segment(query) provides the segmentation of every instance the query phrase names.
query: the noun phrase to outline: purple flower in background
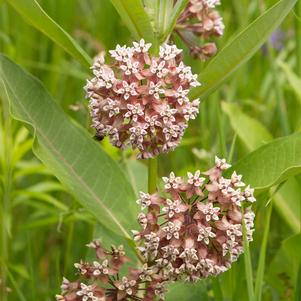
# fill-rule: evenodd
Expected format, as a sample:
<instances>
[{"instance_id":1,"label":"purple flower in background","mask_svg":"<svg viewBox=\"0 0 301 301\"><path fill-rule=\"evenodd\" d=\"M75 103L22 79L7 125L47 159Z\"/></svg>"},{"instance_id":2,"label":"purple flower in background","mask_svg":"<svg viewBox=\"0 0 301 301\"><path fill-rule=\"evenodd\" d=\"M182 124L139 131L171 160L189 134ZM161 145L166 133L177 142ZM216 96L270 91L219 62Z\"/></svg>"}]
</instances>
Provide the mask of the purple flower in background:
<instances>
[{"instance_id":1,"label":"purple flower in background","mask_svg":"<svg viewBox=\"0 0 301 301\"><path fill-rule=\"evenodd\" d=\"M284 43L286 39L286 33L280 29L278 28L273 32L269 38L269 42L272 48L277 52L282 50L284 46ZM266 44L265 43L262 47L263 54L266 55L268 54L268 45Z\"/></svg>"}]
</instances>

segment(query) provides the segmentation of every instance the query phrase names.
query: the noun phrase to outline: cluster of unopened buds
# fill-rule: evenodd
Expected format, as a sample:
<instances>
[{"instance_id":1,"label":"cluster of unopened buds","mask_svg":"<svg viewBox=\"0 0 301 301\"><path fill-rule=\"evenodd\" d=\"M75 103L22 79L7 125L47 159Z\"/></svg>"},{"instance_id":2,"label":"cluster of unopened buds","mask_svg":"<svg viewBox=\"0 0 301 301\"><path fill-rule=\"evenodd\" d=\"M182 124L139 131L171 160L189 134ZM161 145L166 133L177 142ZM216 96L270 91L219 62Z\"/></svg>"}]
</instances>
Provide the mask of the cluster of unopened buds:
<instances>
[{"instance_id":1,"label":"cluster of unopened buds","mask_svg":"<svg viewBox=\"0 0 301 301\"><path fill-rule=\"evenodd\" d=\"M85 87L87 97L90 101L89 106L92 119L92 125L95 129L98 137L109 136L111 142L115 147L124 148L129 145L134 149L139 149L138 158L149 158L175 149L182 137L190 119L195 119L198 113L199 102L198 98L192 101L188 100L188 94L191 88L201 85L197 80L197 75L192 74L191 69L181 61L181 50L174 45L163 44L160 48L158 57L151 55L149 51L151 44L146 42L142 39L138 42L134 42L132 47L122 46L117 45L116 49L110 51L112 64L104 64L104 57L98 57L92 67L94 77L88 81Z\"/></svg>"},{"instance_id":2,"label":"cluster of unopened buds","mask_svg":"<svg viewBox=\"0 0 301 301\"><path fill-rule=\"evenodd\" d=\"M129 300L138 301L142 301L164 300L166 282L151 269L146 264L139 268L129 268L128 273L124 276L121 275L121 269L130 259L126 256L122 246L116 247L112 245L111 250L104 249L100 242L95 240L86 246L95 250L96 258L92 263L83 261L75 264L75 268L78 270L79 280L71 282L64 277L61 287L61 294L56 296L56 301L124 301Z\"/></svg>"},{"instance_id":3,"label":"cluster of unopened buds","mask_svg":"<svg viewBox=\"0 0 301 301\"><path fill-rule=\"evenodd\" d=\"M189 34L192 33L197 36L203 38L204 42L213 37L218 37L223 35L224 29L224 24L222 18L215 8L222 3L218 0L190 0L188 5L180 16L177 22L177 30L179 34L185 43L187 43L190 49L193 56L200 59L205 60L211 57L216 53L217 49L215 43L211 42L207 42L201 46L195 45Z\"/></svg>"},{"instance_id":4,"label":"cluster of unopened buds","mask_svg":"<svg viewBox=\"0 0 301 301\"><path fill-rule=\"evenodd\" d=\"M138 220L142 228L141 231L134 231L134 237L146 262L153 264L162 278L171 281L182 280L193 281L217 275L229 269L231 265L243 251L243 230L244 226L247 239L252 240L254 214L250 207L243 206L247 203L252 203L256 200L253 195L254 190L242 183L242 176L234 172L229 179L223 177L222 172L231 166L223 159L216 158L215 167L204 173L197 171L193 174L189 172L187 181L182 177L177 177L172 172L169 177L164 177L164 194L149 194L141 192L138 202L143 210L147 209L147 213L142 211L139 215Z\"/></svg>"}]
</instances>

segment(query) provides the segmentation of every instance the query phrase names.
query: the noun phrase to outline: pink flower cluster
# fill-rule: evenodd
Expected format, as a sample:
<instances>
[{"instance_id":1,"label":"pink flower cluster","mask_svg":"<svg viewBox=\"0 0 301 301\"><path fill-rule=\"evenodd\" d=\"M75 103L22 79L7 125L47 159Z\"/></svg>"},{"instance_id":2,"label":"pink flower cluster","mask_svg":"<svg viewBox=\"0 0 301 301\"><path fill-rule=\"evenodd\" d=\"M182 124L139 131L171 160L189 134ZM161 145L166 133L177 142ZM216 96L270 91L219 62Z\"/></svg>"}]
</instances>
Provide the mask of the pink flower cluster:
<instances>
[{"instance_id":1,"label":"pink flower cluster","mask_svg":"<svg viewBox=\"0 0 301 301\"><path fill-rule=\"evenodd\" d=\"M219 0L190 0L190 1L186 8L181 15L178 20L179 29L183 31L191 32L196 35L201 37L206 40L212 37L218 37L223 35L224 29L224 24L222 18L216 10L216 6L221 4ZM204 60L209 58L215 54L217 50L215 43L207 43L201 46L192 46L190 47L192 55L199 58Z\"/></svg>"},{"instance_id":2,"label":"pink flower cluster","mask_svg":"<svg viewBox=\"0 0 301 301\"><path fill-rule=\"evenodd\" d=\"M140 250L147 263L153 263L162 278L171 281L181 280L194 281L211 276L217 275L227 270L243 251L243 225L245 225L247 239L252 240L254 214L250 207L243 209L242 204L255 201L253 194L254 190L247 186L241 181L242 177L234 172L229 180L221 175L224 170L231 166L223 159L216 158L214 167L208 171L201 174L201 172L189 173L187 181L182 177L177 177L172 172L169 177L164 177L164 195L157 193L151 195L141 192L138 202L147 212L141 212L137 218L142 228L140 232L134 230L134 238L137 242Z\"/></svg>"},{"instance_id":3,"label":"pink flower cluster","mask_svg":"<svg viewBox=\"0 0 301 301\"><path fill-rule=\"evenodd\" d=\"M120 272L124 264L130 260L126 257L122 246L116 247L112 246L110 251L104 249L98 241L94 241L86 246L94 249L96 253L96 259L91 263L82 261L75 264L80 279L76 281L71 282L64 277L61 287L62 293L56 296L56 301L124 301L128 300L139 301L146 301L163 300L165 293L165 283L160 277L155 274L153 269L148 268L146 264L137 269L129 268L127 276L121 276Z\"/></svg>"},{"instance_id":4,"label":"pink flower cluster","mask_svg":"<svg viewBox=\"0 0 301 301\"><path fill-rule=\"evenodd\" d=\"M181 51L174 45L165 44L160 47L159 56L152 56L149 52L151 45L142 39L139 43L134 41L133 47L122 46L117 45L116 49L110 51L112 61L111 65L104 64L103 58L97 58L92 67L94 77L86 83L85 89L90 102L89 106L92 119L92 125L95 129L98 137L109 136L112 144L117 147L123 148L129 145L134 149L139 149L138 158L149 158L175 149L184 133L190 119L195 119L198 113L199 99L189 101L188 94L191 88L200 85L197 79L197 75L192 74L191 69L181 61Z\"/></svg>"}]
</instances>

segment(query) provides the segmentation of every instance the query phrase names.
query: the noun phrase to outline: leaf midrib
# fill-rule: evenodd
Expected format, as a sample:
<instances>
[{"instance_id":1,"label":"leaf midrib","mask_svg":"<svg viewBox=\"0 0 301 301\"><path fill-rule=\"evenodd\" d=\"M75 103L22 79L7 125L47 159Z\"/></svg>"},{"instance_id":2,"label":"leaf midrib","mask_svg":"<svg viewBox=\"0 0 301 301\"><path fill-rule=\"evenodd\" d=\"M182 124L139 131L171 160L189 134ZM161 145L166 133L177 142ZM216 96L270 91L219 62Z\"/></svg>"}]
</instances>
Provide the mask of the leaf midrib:
<instances>
[{"instance_id":1,"label":"leaf midrib","mask_svg":"<svg viewBox=\"0 0 301 301\"><path fill-rule=\"evenodd\" d=\"M28 119L29 124L33 126L35 132L38 133L46 142L50 148L58 157L61 161L66 167L75 177L91 196L107 213L112 219L115 224L119 227L121 231L125 236L127 238L131 239L131 237L124 227L121 224L112 212L108 209L97 195L89 186L86 182L74 169L68 162L65 158L55 147L51 141L47 137L31 117L31 116L24 106L5 79L2 75L2 80L4 84L4 87L8 87L11 92L17 100L22 108L23 111L26 115ZM6 89L7 96L9 100L9 95ZM36 134L34 133L34 138L37 139ZM24 119L19 121L26 122ZM19 119L16 116L15 119ZM31 92L29 90L27 93Z\"/></svg>"}]
</instances>

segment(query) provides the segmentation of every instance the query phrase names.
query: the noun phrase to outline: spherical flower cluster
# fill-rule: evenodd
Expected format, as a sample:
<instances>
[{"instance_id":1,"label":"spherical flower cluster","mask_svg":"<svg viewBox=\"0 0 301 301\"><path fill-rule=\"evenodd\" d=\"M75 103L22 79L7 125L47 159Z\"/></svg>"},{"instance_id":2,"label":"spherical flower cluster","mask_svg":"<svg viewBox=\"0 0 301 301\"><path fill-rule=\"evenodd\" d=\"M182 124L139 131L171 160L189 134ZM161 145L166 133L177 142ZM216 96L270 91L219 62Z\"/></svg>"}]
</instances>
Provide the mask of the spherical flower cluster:
<instances>
[{"instance_id":1,"label":"spherical flower cluster","mask_svg":"<svg viewBox=\"0 0 301 301\"><path fill-rule=\"evenodd\" d=\"M110 51L113 63L109 65L105 64L103 57L97 58L92 67L94 77L86 83L85 89L90 102L89 106L92 119L92 125L95 129L98 137L109 136L112 144L117 147L123 148L129 145L134 149L139 149L138 158L149 158L174 149L178 145L190 119L195 119L198 113L199 99L189 101L188 94L191 88L200 85L197 79L197 75L192 74L190 67L185 66L181 59L181 51L174 45L165 44L160 47L159 56L152 56L149 52L151 45L142 39L138 42L134 42L132 47L121 46L117 45L116 49Z\"/></svg>"},{"instance_id":2,"label":"spherical flower cluster","mask_svg":"<svg viewBox=\"0 0 301 301\"><path fill-rule=\"evenodd\" d=\"M222 36L225 28L222 18L216 10L216 6L221 4L219 0L191 0L181 15L178 20L179 29L186 31L191 32L198 36L202 37L204 40L208 40L209 38ZM217 50L215 43L207 43L201 46L190 45L191 52L194 56L204 60L209 58L215 54Z\"/></svg>"},{"instance_id":3,"label":"spherical flower cluster","mask_svg":"<svg viewBox=\"0 0 301 301\"><path fill-rule=\"evenodd\" d=\"M235 173L228 179L222 176L223 172L231 166L223 159L216 158L215 166L207 172L202 173L198 170L194 173L188 173L188 180L171 173L169 177L164 177L164 193L162 197L159 193L151 194L141 193L138 202L147 212L141 212L137 218L141 226L141 231L134 231L134 239L138 242L139 249L146 261L156 267L163 279L175 281L179 280L194 281L211 276L217 275L227 270L243 251L243 224L245 227L247 240L252 240L254 214L250 207L246 208L243 204L252 203L256 200L253 195L254 190L242 182L242 176Z\"/></svg>"},{"instance_id":4,"label":"spherical flower cluster","mask_svg":"<svg viewBox=\"0 0 301 301\"><path fill-rule=\"evenodd\" d=\"M122 246L116 247L112 246L110 251L104 249L98 241L94 241L86 246L94 249L96 253L96 260L91 263L82 261L75 264L80 279L76 281L71 282L64 277L61 287L61 294L56 296L56 301L121 301L132 300L137 301L141 300L145 301L164 300L165 288L166 283L160 277L155 274L154 270L149 268L145 263L140 269L129 268L127 276L121 276L120 271L125 263L130 259L126 257Z\"/></svg>"}]
</instances>

